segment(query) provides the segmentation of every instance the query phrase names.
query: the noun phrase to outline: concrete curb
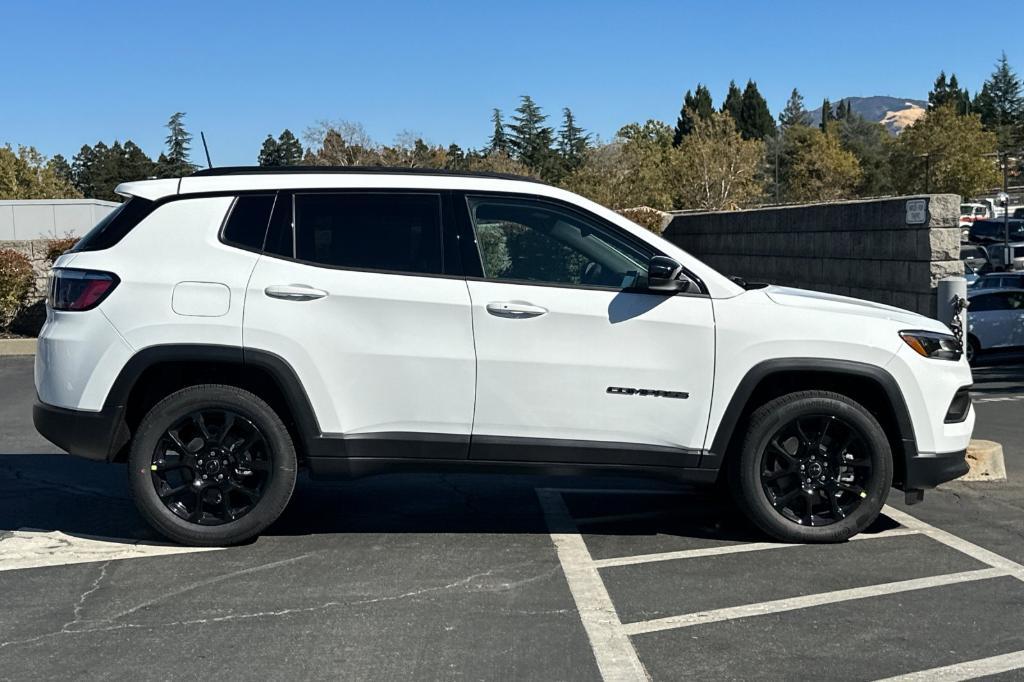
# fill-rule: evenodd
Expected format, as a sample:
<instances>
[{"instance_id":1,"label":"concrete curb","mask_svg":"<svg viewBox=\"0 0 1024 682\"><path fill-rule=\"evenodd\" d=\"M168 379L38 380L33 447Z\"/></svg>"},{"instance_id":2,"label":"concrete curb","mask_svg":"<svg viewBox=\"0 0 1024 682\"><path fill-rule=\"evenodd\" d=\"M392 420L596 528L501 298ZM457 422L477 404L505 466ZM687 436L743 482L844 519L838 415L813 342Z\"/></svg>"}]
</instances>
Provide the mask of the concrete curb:
<instances>
[{"instance_id":1,"label":"concrete curb","mask_svg":"<svg viewBox=\"0 0 1024 682\"><path fill-rule=\"evenodd\" d=\"M0 339L0 356L30 356L35 354L37 341L35 338L26 338L24 339Z\"/></svg>"},{"instance_id":2,"label":"concrete curb","mask_svg":"<svg viewBox=\"0 0 1024 682\"><path fill-rule=\"evenodd\" d=\"M970 471L958 480L965 481L1006 481L1006 472L1002 445L993 441L981 440L971 440L967 450L967 461L970 467Z\"/></svg>"}]
</instances>

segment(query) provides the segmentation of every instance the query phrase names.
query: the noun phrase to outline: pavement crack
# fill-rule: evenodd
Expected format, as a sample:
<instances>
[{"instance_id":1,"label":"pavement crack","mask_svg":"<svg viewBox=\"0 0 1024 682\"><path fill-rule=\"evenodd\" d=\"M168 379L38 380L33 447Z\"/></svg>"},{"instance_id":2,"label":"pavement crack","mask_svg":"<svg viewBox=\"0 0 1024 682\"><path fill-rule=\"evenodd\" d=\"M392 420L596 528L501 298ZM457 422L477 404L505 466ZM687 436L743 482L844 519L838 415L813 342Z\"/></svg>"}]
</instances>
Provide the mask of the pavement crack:
<instances>
[{"instance_id":1,"label":"pavement crack","mask_svg":"<svg viewBox=\"0 0 1024 682\"><path fill-rule=\"evenodd\" d=\"M192 583L176 590L164 593L152 599L143 602L133 607L112 616L109 620L116 620L132 614L140 610L188 592L233 578L263 571L294 563L305 559L313 555L313 552L290 558L235 571Z\"/></svg>"},{"instance_id":2,"label":"pavement crack","mask_svg":"<svg viewBox=\"0 0 1024 682\"><path fill-rule=\"evenodd\" d=\"M99 588L106 573L105 565L99 577L93 582L92 586L81 595L75 608L75 618L58 631L27 639L0 643L0 648L15 644L27 644L47 638L70 634L82 634L128 630L184 627L254 619L275 618L304 613L313 613L336 608L345 608L410 599L426 594L443 592L461 588L493 575L500 570L516 567L503 567L477 573L448 583L375 598L343 601L333 600L310 606L232 614L166 622L150 623L113 622L117 619L173 595L167 594L106 619L94 622L107 624L71 629L73 625L87 621L81 618L81 610L89 596ZM501 592L516 589L526 584L548 578L558 570L556 566L541 573L520 580L478 585L478 591ZM304 556L235 572L197 583L176 592L176 594L231 577L296 561L309 555ZM524 615L562 613L568 610L552 610L548 611L515 611Z\"/></svg>"},{"instance_id":3,"label":"pavement crack","mask_svg":"<svg viewBox=\"0 0 1024 682\"><path fill-rule=\"evenodd\" d=\"M82 612L89 597L99 589L107 575L107 571L111 561L109 560L101 564L99 574L88 589L82 593L73 608L73 620L66 623L61 627L61 632L70 632L70 628L82 621Z\"/></svg>"}]
</instances>

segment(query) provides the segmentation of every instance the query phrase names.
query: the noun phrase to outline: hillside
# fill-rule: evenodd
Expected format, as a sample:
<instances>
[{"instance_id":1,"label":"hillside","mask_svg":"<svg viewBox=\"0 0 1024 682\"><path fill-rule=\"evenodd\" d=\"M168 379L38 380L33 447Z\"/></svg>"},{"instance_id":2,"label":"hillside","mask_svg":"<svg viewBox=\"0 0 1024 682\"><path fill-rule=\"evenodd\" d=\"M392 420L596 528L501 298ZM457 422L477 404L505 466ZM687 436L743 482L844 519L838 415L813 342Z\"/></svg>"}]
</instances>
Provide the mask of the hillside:
<instances>
[{"instance_id":1,"label":"hillside","mask_svg":"<svg viewBox=\"0 0 1024 682\"><path fill-rule=\"evenodd\" d=\"M927 102L922 100L884 96L872 96L870 97L855 97L843 98L851 105L854 112L868 120L883 123L892 134L899 134L906 126L915 122L926 112ZM819 122L821 117L821 106L810 112L810 118L813 123ZM833 107L839 103L839 99L832 100Z\"/></svg>"}]
</instances>

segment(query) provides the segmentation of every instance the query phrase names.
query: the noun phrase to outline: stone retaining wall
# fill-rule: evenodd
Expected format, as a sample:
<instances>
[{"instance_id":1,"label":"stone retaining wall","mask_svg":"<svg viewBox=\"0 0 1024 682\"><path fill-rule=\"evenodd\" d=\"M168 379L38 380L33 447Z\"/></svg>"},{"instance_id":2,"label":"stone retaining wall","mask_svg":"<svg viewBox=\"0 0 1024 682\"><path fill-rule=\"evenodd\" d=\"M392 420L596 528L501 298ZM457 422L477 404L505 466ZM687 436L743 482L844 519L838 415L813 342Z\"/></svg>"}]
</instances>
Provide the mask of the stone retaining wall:
<instances>
[{"instance_id":1,"label":"stone retaining wall","mask_svg":"<svg viewBox=\"0 0 1024 682\"><path fill-rule=\"evenodd\" d=\"M742 211L672 214L662 235L723 273L754 282L766 282L852 296L891 305L936 317L936 283L945 276L963 276L963 266L959 258L960 232L958 225L960 196L938 194L895 198L767 208Z\"/></svg>"}]
</instances>

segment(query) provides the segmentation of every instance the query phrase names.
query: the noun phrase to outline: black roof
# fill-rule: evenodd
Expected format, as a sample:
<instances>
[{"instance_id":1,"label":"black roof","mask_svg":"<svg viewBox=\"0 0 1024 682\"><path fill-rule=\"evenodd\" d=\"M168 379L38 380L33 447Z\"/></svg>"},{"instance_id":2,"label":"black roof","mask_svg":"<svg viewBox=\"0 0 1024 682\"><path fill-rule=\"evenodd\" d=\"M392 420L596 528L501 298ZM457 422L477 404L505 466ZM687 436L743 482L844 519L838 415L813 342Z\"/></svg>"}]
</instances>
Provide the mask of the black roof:
<instances>
[{"instance_id":1,"label":"black roof","mask_svg":"<svg viewBox=\"0 0 1024 682\"><path fill-rule=\"evenodd\" d=\"M441 169L375 166L313 166L296 165L292 166L233 166L217 167L199 170L193 173L193 177L270 174L333 173L369 174L388 174L481 178L523 181L547 184L535 178L510 174L487 172L456 171Z\"/></svg>"}]
</instances>

